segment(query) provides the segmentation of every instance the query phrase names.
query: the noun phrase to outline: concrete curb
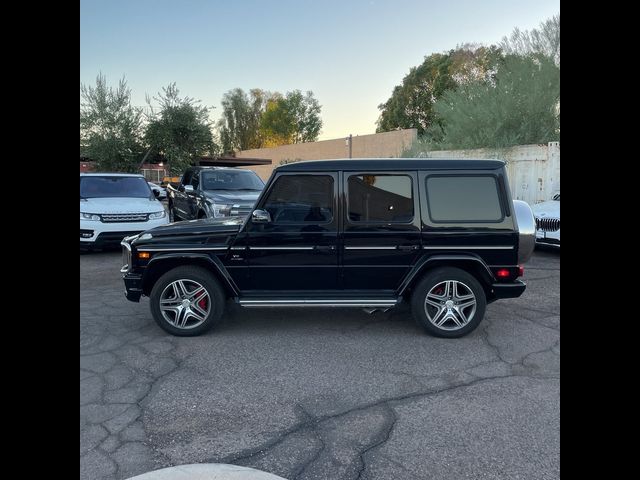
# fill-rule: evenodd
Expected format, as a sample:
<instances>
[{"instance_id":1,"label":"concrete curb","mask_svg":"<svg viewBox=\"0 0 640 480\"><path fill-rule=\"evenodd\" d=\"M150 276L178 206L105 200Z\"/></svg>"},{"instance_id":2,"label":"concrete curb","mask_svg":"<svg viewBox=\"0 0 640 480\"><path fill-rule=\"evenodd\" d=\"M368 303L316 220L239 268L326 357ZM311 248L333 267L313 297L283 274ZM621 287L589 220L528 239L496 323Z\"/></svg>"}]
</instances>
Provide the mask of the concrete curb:
<instances>
[{"instance_id":1,"label":"concrete curb","mask_svg":"<svg viewBox=\"0 0 640 480\"><path fill-rule=\"evenodd\" d=\"M227 464L189 464L165 468L149 472L126 479L128 480L287 480L282 477L250 468Z\"/></svg>"}]
</instances>

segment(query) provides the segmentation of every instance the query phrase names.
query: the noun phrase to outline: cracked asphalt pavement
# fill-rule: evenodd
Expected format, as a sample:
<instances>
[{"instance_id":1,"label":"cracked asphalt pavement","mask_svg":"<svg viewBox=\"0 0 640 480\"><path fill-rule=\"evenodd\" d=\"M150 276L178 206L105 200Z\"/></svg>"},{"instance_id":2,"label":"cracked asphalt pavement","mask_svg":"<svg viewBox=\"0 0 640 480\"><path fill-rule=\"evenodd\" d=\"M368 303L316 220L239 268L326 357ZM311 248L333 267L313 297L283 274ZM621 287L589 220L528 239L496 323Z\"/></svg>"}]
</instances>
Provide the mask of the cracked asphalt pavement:
<instances>
[{"instance_id":1,"label":"cracked asphalt pavement","mask_svg":"<svg viewBox=\"0 0 640 480\"><path fill-rule=\"evenodd\" d=\"M291 479L559 479L559 342L560 265L559 252L537 250L524 270L528 288L522 297L489 304L484 320L474 332L461 339L448 340L431 337L415 324L406 306L371 316L359 309L243 309L229 301L222 323L203 337L175 338L161 330L152 319L146 297L138 304L126 301L120 273L121 252L97 252L80 255L80 477L84 480L119 480L167 466L194 463L231 463L255 468Z\"/></svg>"}]
</instances>

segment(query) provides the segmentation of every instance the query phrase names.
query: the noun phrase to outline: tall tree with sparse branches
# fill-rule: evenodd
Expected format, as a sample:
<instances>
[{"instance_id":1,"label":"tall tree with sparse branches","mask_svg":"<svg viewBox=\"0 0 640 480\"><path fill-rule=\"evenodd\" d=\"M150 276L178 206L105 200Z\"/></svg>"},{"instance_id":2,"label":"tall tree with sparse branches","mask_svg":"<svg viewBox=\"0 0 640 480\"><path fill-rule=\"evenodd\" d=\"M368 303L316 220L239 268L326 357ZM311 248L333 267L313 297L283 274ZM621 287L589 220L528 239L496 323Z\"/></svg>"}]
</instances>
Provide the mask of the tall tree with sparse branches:
<instances>
[{"instance_id":1,"label":"tall tree with sparse branches","mask_svg":"<svg viewBox=\"0 0 640 480\"><path fill-rule=\"evenodd\" d=\"M153 152L163 155L172 173L179 173L197 160L200 155L217 155L218 147L213 138L209 116L209 108L200 104L200 101L189 97L180 97L179 90L174 82L162 89L154 99L160 104L158 113L151 106L151 100L147 98L151 113L145 134L145 139Z\"/></svg>"},{"instance_id":2,"label":"tall tree with sparse branches","mask_svg":"<svg viewBox=\"0 0 640 480\"><path fill-rule=\"evenodd\" d=\"M106 77L100 73L97 77L95 86L81 84L80 89L81 100L80 105L80 154L95 161L99 170L106 171L133 172L137 171L139 162L145 151L141 141L142 131L142 110L131 105L131 92L124 77L120 80L117 88L108 87Z\"/></svg>"},{"instance_id":3,"label":"tall tree with sparse branches","mask_svg":"<svg viewBox=\"0 0 640 480\"><path fill-rule=\"evenodd\" d=\"M223 94L222 102L222 116L218 122L218 128L223 151L229 153L236 151L263 147L263 142L260 133L260 119L272 94L259 89L251 89L248 96L243 89L237 88Z\"/></svg>"},{"instance_id":4,"label":"tall tree with sparse branches","mask_svg":"<svg viewBox=\"0 0 640 480\"><path fill-rule=\"evenodd\" d=\"M526 56L532 54L540 54L553 59L556 65L560 67L560 13L540 23L539 28L535 28L530 31L526 30L522 31L516 27L513 31L510 36L503 37L500 46L505 53Z\"/></svg>"}]
</instances>

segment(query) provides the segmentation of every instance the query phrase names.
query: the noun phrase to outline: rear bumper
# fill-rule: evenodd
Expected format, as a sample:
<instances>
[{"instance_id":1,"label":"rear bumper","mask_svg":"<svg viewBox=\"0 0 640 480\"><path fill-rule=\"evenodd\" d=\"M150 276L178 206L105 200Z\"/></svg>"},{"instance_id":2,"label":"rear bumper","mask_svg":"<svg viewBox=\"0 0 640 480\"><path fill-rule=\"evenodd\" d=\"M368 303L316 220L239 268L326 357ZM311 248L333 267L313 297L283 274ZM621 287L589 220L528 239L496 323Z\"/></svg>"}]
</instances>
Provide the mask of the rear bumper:
<instances>
[{"instance_id":1,"label":"rear bumper","mask_svg":"<svg viewBox=\"0 0 640 480\"><path fill-rule=\"evenodd\" d=\"M130 301L135 302L139 302L140 298L142 295L142 274L124 273L123 278L125 285L125 297Z\"/></svg>"},{"instance_id":2,"label":"rear bumper","mask_svg":"<svg viewBox=\"0 0 640 480\"><path fill-rule=\"evenodd\" d=\"M515 298L520 297L526 288L526 284L523 281L517 280L512 283L499 283L501 284L494 283L491 287L492 293L492 297L488 300L493 301L498 299L509 298Z\"/></svg>"}]
</instances>

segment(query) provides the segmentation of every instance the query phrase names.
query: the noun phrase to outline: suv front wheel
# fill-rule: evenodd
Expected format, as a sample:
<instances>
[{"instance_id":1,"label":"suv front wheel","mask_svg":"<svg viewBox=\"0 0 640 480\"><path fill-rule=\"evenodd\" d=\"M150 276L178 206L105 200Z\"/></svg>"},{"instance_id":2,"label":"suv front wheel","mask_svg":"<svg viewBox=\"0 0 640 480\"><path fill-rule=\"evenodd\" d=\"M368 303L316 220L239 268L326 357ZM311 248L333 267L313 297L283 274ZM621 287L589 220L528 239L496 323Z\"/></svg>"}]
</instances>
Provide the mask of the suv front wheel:
<instances>
[{"instance_id":1,"label":"suv front wheel","mask_svg":"<svg viewBox=\"0 0 640 480\"><path fill-rule=\"evenodd\" d=\"M166 331L177 336L194 336L202 334L214 326L221 318L224 308L225 298L224 293L218 281L205 269L195 266L183 266L172 269L160 277L153 287L150 296L150 305L153 316L157 324Z\"/></svg>"},{"instance_id":2,"label":"suv front wheel","mask_svg":"<svg viewBox=\"0 0 640 480\"><path fill-rule=\"evenodd\" d=\"M483 318L486 307L486 297L482 287L475 277L463 270L451 267L436 269L427 273L414 289L411 302L413 314L418 323L422 325L428 333L437 337L452 338L462 337L475 329Z\"/></svg>"}]
</instances>

